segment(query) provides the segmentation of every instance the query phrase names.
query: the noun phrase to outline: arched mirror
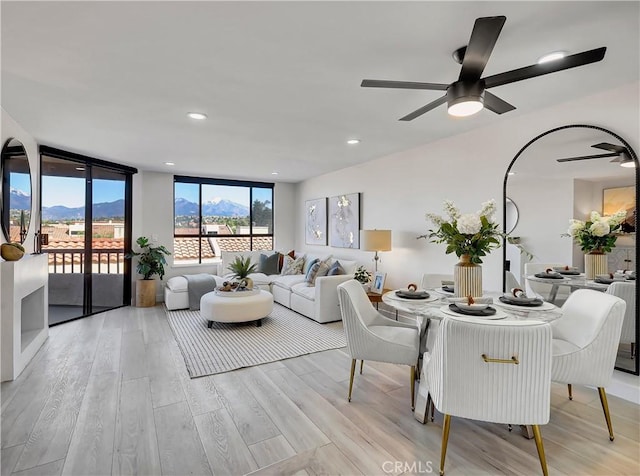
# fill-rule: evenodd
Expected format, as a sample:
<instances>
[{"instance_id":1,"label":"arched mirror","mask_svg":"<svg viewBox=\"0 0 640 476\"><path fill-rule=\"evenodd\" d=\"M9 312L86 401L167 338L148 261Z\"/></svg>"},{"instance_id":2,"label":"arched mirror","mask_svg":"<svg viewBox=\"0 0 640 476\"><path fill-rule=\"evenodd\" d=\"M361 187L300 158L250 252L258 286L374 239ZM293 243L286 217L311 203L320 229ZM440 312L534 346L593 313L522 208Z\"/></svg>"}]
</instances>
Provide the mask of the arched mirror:
<instances>
[{"instance_id":1,"label":"arched mirror","mask_svg":"<svg viewBox=\"0 0 640 476\"><path fill-rule=\"evenodd\" d=\"M601 127L586 125L569 125L556 128L539 135L523 147L514 158L505 173L503 215L506 232L514 202L518 204L518 222L511 234L518 236L518 248L507 241L503 249L504 270L510 269L522 285L526 285L526 277L537 265L550 264L576 267L578 271L584 272L584 254L571 238L563 235L567 233L571 219L586 220L592 210L608 216L623 208L627 211L623 232L617 235L615 246L606 258L607 272L626 271L637 271L638 245L636 238L636 204L638 200L638 159L636 153L627 141L618 135ZM636 287L628 301L635 304L636 312L626 314L615 368L639 375L637 348L640 326L637 309L639 302L637 281L627 280ZM555 297L554 303L560 306L570 293L581 286L558 285L554 296L550 293L545 298ZM594 283L581 276L581 281L586 287ZM600 283L599 290L606 291L608 285ZM531 259L521 248L532 254Z\"/></svg>"},{"instance_id":2,"label":"arched mirror","mask_svg":"<svg viewBox=\"0 0 640 476\"><path fill-rule=\"evenodd\" d=\"M18 139L12 138L5 142L1 154L2 184L1 225L6 241L23 243L27 234L31 218L32 202L32 193L30 169L27 154L24 146Z\"/></svg>"}]
</instances>

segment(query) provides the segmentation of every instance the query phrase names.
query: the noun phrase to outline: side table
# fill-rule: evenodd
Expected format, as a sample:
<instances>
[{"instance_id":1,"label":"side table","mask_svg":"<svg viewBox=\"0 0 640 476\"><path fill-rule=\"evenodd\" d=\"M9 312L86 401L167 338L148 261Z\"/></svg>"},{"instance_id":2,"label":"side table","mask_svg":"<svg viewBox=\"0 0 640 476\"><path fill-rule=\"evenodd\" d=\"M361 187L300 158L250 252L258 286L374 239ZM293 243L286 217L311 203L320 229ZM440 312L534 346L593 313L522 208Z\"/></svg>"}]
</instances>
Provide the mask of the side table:
<instances>
[{"instance_id":1,"label":"side table","mask_svg":"<svg viewBox=\"0 0 640 476\"><path fill-rule=\"evenodd\" d=\"M375 304L376 309L378 310L379 308L379 303L383 302L382 297L382 295L393 290L390 289L384 288L381 294L372 293L371 291L367 291L367 295L371 303ZM396 321L398 318L398 313L396 309Z\"/></svg>"}]
</instances>

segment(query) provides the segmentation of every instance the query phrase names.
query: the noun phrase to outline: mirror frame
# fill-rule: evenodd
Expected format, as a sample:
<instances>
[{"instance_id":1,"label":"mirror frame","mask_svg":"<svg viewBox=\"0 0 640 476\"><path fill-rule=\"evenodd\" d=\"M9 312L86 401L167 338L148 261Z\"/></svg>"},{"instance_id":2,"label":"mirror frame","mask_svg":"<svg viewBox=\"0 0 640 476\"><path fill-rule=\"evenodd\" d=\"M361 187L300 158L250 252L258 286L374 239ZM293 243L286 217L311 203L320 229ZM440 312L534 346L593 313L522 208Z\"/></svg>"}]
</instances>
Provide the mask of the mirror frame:
<instances>
[{"instance_id":1,"label":"mirror frame","mask_svg":"<svg viewBox=\"0 0 640 476\"><path fill-rule=\"evenodd\" d=\"M6 139L0 152L0 173L2 184L0 191L0 227L6 241L11 243L10 225L5 222L5 214L8 219L9 213L6 207L10 207L9 198L11 188L8 177L5 177L5 172L6 162L5 155L8 151L9 145L12 141L18 142L22 148L27 164L29 177L30 195L29 220L25 229L25 234L18 243L24 244L28 231L32 224L33 219L34 203L33 199L34 183L33 176L26 147L22 141L15 137L10 137Z\"/></svg>"},{"instance_id":2,"label":"mirror frame","mask_svg":"<svg viewBox=\"0 0 640 476\"><path fill-rule=\"evenodd\" d=\"M506 234L506 214L507 184L509 173L517 159L532 145L540 139L552 133L566 129L583 128L591 129L603 132L612 136L620 142L626 147L635 163L636 201L636 231L637 229L637 207L640 200L640 196L638 188L640 181L640 164L636 153L629 143L617 134L605 128L598 126L583 124L571 124L554 128L540 134L532 139L519 150L509 164L505 173L503 183L503 216L502 227L504 232L502 245L503 257L503 293L506 289L506 282L505 273L507 269L506 248L507 241ZM640 375L640 358L636 354L634 371L616 366L614 368L620 371L636 375ZM636 314L636 347L640 341L640 314ZM638 270L637 265L638 256L640 256L640 247L636 236L636 243L635 247L636 259L636 270ZM640 309L640 294L636 284L636 310Z\"/></svg>"}]
</instances>

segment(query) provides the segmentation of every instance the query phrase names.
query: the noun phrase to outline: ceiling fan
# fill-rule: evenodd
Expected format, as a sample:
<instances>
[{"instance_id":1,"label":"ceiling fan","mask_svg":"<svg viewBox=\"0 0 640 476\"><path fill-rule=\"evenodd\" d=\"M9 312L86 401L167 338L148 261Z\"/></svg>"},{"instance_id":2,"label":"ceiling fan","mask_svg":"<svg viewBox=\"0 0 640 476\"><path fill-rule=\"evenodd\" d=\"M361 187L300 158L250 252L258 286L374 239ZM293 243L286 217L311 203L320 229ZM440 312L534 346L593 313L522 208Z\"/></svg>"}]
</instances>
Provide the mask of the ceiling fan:
<instances>
[{"instance_id":1,"label":"ceiling fan","mask_svg":"<svg viewBox=\"0 0 640 476\"><path fill-rule=\"evenodd\" d=\"M627 167L635 167L635 162L631 156L628 149L625 147L604 142L602 142L591 146L591 147L603 150L609 151L609 153L584 156L573 157L557 159L557 162L568 162L573 161L593 159L615 157L610 162L614 163L618 162L620 166Z\"/></svg>"},{"instance_id":2,"label":"ceiling fan","mask_svg":"<svg viewBox=\"0 0 640 476\"><path fill-rule=\"evenodd\" d=\"M468 116L480 111L484 107L499 115L515 109L514 106L492 94L487 89L592 63L602 60L606 51L606 47L599 48L571 55L557 60L525 67L482 78L481 77L506 19L505 15L493 17L483 17L476 19L468 45L457 50L453 54L454 59L463 66L458 79L450 84L398 81L363 79L361 87L437 90L446 91L445 95L401 118L400 121L410 121L447 102L449 115L460 116Z\"/></svg>"}]
</instances>

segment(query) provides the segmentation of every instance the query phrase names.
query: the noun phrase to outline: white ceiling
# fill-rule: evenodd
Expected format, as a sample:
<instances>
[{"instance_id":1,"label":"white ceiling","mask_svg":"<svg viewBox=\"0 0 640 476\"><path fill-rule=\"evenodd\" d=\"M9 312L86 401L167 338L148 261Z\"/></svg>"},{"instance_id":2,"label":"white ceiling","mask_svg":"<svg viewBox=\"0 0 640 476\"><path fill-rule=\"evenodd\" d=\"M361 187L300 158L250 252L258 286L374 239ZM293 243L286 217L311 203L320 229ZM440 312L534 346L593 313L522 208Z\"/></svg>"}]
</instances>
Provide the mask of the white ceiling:
<instances>
[{"instance_id":1,"label":"white ceiling","mask_svg":"<svg viewBox=\"0 0 640 476\"><path fill-rule=\"evenodd\" d=\"M515 116L639 80L639 2L118 2L1 2L2 107L41 143L148 170L258 180L295 182L479 127L510 120ZM359 88L362 78L450 83L457 78L461 67L450 58L453 50L466 44L476 17L505 15L507 20L484 74L489 75L533 64L540 55L559 49L575 53L603 46L609 48L602 62L491 89L495 94L518 108L501 116L485 111L466 119L449 118L444 105L411 122L400 122L396 119L441 96L441 92ZM209 120L197 122L185 117L188 110L208 113ZM355 136L363 143L349 147L345 141ZM164 165L165 160L177 163L173 168Z\"/></svg>"}]
</instances>

